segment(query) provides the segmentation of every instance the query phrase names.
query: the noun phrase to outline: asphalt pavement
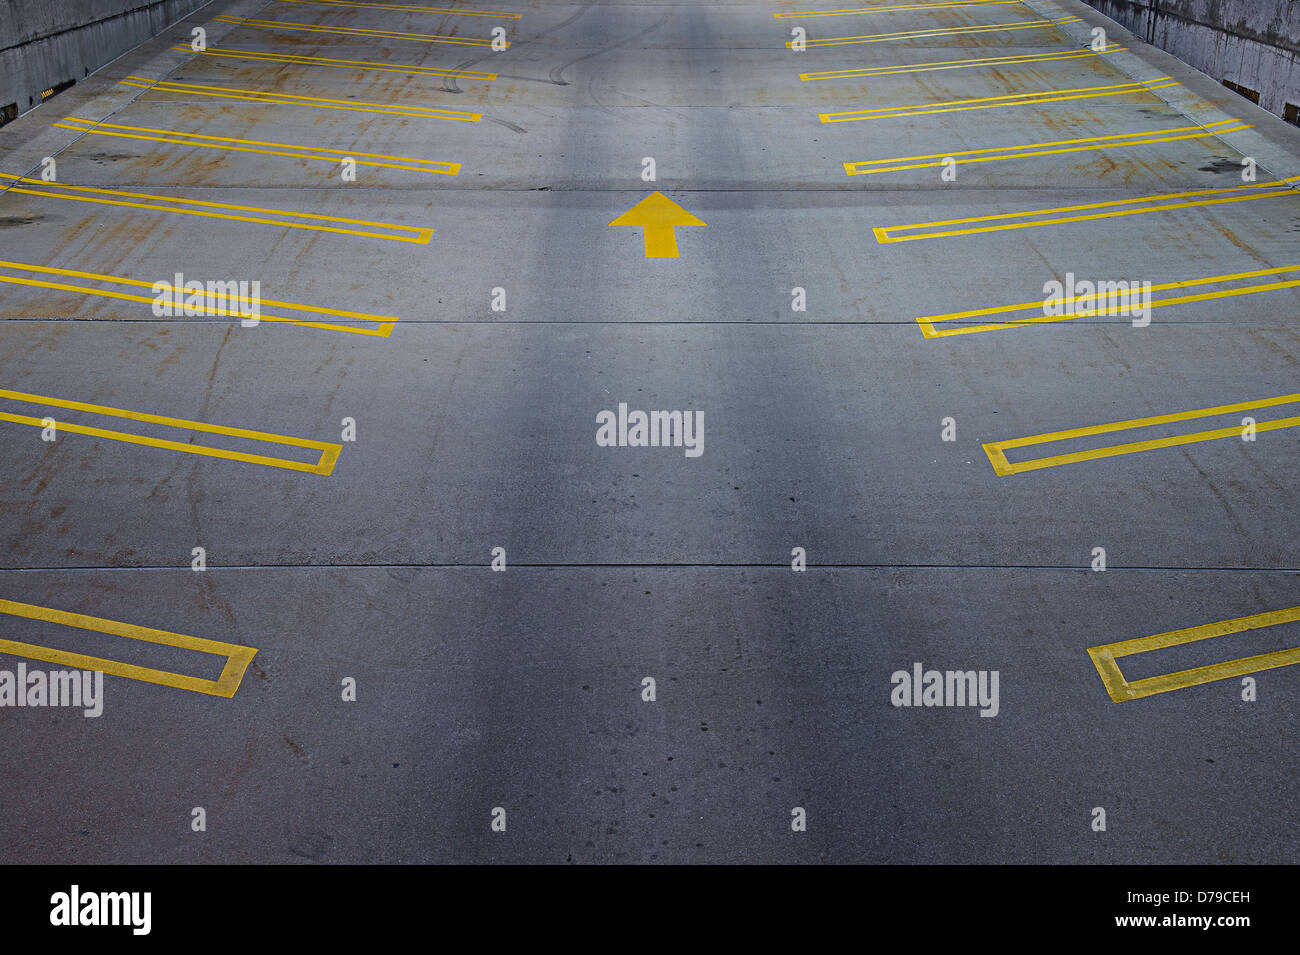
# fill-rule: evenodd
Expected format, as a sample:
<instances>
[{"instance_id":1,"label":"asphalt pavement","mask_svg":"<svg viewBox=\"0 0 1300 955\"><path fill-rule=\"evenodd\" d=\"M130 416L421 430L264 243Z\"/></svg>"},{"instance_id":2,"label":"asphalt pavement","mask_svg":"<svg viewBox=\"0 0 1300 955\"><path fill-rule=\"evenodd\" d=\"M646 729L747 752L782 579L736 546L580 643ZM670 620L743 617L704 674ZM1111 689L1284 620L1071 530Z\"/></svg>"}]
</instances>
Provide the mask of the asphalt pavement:
<instances>
[{"instance_id":1,"label":"asphalt pavement","mask_svg":"<svg viewBox=\"0 0 1300 955\"><path fill-rule=\"evenodd\" d=\"M0 674L0 858L12 862L541 862L1294 863L1300 846L1300 480L1300 132L1073 0L812 7L797 2L379 3L217 0L0 131L0 668L104 670L103 711L5 704ZM1123 304L1102 315L1079 283L1133 283ZM210 283L246 283L258 300L213 308ZM193 280L206 286L192 310L162 308ZM944 682L934 698L911 689L916 666ZM997 687L992 699L958 699L956 688ZM1051 282L1076 299L1045 308Z\"/></svg>"}]
</instances>

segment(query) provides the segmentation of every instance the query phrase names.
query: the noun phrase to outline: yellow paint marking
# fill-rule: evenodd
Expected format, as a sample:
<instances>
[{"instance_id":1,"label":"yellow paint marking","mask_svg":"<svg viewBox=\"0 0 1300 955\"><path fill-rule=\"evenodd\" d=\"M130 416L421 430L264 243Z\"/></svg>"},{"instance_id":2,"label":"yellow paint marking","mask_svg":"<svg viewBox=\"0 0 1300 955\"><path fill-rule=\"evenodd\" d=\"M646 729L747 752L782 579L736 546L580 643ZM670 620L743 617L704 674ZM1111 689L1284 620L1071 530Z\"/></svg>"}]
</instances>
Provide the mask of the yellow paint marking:
<instances>
[{"instance_id":1,"label":"yellow paint marking","mask_svg":"<svg viewBox=\"0 0 1300 955\"><path fill-rule=\"evenodd\" d=\"M99 297L152 304L160 291L169 291L174 295L186 296L184 290L166 282L153 283L110 275L0 260L0 268L32 273L73 277L150 290L150 295L140 295L106 289L0 274L0 283L52 289ZM389 338L396 321L396 317L285 302L258 296L259 309L268 305L278 309L376 323L378 327L370 328L296 318L260 311L258 320L377 337ZM238 311L215 305L205 307L204 314L242 318Z\"/></svg>"},{"instance_id":2,"label":"yellow paint marking","mask_svg":"<svg viewBox=\"0 0 1300 955\"><path fill-rule=\"evenodd\" d=\"M238 689L248 666L258 651L254 648L185 635L51 608L0 599L0 613L182 649L227 658L221 673L217 680L212 680L4 639L0 639L0 651L21 657L148 682L230 699Z\"/></svg>"},{"instance_id":3,"label":"yellow paint marking","mask_svg":"<svg viewBox=\"0 0 1300 955\"><path fill-rule=\"evenodd\" d=\"M226 15L215 16L213 21L267 29L329 34L344 36L363 37L369 39L403 39L423 42L481 47L490 47L492 42L490 39L479 39L442 35L423 34L358 28L330 27L310 24L245 18ZM507 41L504 46L510 47Z\"/></svg>"},{"instance_id":4,"label":"yellow paint marking","mask_svg":"<svg viewBox=\"0 0 1300 955\"><path fill-rule=\"evenodd\" d=\"M608 224L612 227L639 227L643 229L644 254L646 258L678 258L679 254L675 234L675 227L702 227L708 225L657 190L645 197L629 210Z\"/></svg>"},{"instance_id":5,"label":"yellow paint marking","mask_svg":"<svg viewBox=\"0 0 1300 955\"><path fill-rule=\"evenodd\" d=\"M492 81L497 79L496 73L451 69L443 69L420 66L406 66L368 61L361 61L292 54L279 54L224 48L196 51L202 55L299 65L317 66L445 77L456 77ZM171 48L178 51L194 52L189 45L179 45Z\"/></svg>"},{"instance_id":6,"label":"yellow paint marking","mask_svg":"<svg viewBox=\"0 0 1300 955\"><path fill-rule=\"evenodd\" d=\"M1143 94L1158 89L1180 85L1170 77L1162 77L1155 80L1111 85L977 98L901 107L885 107L869 110L820 114L822 123L833 123L929 114L1037 104L1116 95Z\"/></svg>"},{"instance_id":7,"label":"yellow paint marking","mask_svg":"<svg viewBox=\"0 0 1300 955\"><path fill-rule=\"evenodd\" d=\"M920 317L916 320L926 338L946 337L995 330L1010 329L1100 315L1121 314L1120 309L1096 308L1080 308L1072 314L1049 316L1041 314L1045 301L1039 299L1029 302ZM1214 300L1300 287L1300 280L1287 280L1190 295L1151 300L1148 306L1152 309L1177 304ZM1151 292L1193 287L1300 271L1300 264L1285 267L1219 275L1154 285L1149 288ZM998 323L935 329L936 324L989 315L1009 314L1030 310L1039 313L1031 317ZM1063 296L1061 304L1072 304L1078 299L1087 300L1087 296Z\"/></svg>"},{"instance_id":8,"label":"yellow paint marking","mask_svg":"<svg viewBox=\"0 0 1300 955\"><path fill-rule=\"evenodd\" d=\"M195 431L319 451L319 459L313 463L261 455L113 430L95 428L64 421L57 421L57 431L88 435L140 445L262 465L282 469L329 476L343 447L338 444L149 414L118 408L0 389L0 398L27 404L62 408L172 427L186 431ZM0 412L0 420L43 428L42 418Z\"/></svg>"},{"instance_id":9,"label":"yellow paint marking","mask_svg":"<svg viewBox=\"0 0 1300 955\"><path fill-rule=\"evenodd\" d=\"M518 13L479 11L456 8L449 8L394 4L361 2L353 2L353 0L281 0L281 2L303 3L315 5L337 5L369 9L444 15L452 15L501 19L521 19L522 14Z\"/></svg>"},{"instance_id":10,"label":"yellow paint marking","mask_svg":"<svg viewBox=\"0 0 1300 955\"><path fill-rule=\"evenodd\" d=\"M1300 393L1272 398L1136 419L987 443L983 447L996 473L1004 477L1052 467L1115 456L1228 438L1241 438L1242 426L1237 424L1227 427L1127 443L1013 463L1006 458L1006 451L1017 448L1156 426L1171 423L1284 405L1300 403ZM1255 432L1260 433L1300 426L1300 415L1255 423Z\"/></svg>"},{"instance_id":11,"label":"yellow paint marking","mask_svg":"<svg viewBox=\"0 0 1300 955\"><path fill-rule=\"evenodd\" d=\"M120 82L124 85L142 88L157 92L180 93L279 105L300 105L327 109L472 122L480 121L483 114L437 108L394 105L356 101L336 100L242 89L150 80L142 77L132 76Z\"/></svg>"},{"instance_id":12,"label":"yellow paint marking","mask_svg":"<svg viewBox=\"0 0 1300 955\"><path fill-rule=\"evenodd\" d=\"M884 5L821 11L779 12L773 14L774 18L783 19L802 19L867 14L871 13L976 6L1010 5L1020 3L1022 0L943 0L936 2Z\"/></svg>"},{"instance_id":13,"label":"yellow paint marking","mask_svg":"<svg viewBox=\"0 0 1300 955\"><path fill-rule=\"evenodd\" d=\"M1300 195L1291 184L1300 180L1299 176L1276 181L1224 188L1165 194L1104 202L904 225L874 228L873 232L880 244L977 234L1077 222L1107 219L1153 212L1202 207L1274 197L1296 197ZM939 227L973 223L996 223L969 228L936 231ZM1068 216L1058 214L1086 210L1111 210ZM1197 197L1188 202L1161 202L1165 200ZM913 230L928 230L916 234L896 235ZM1050 217L1027 220L1034 215ZM1029 221L1006 221L1024 219Z\"/></svg>"},{"instance_id":14,"label":"yellow paint marking","mask_svg":"<svg viewBox=\"0 0 1300 955\"><path fill-rule=\"evenodd\" d=\"M0 173L0 179L31 186L12 185L8 191L21 194L238 221L396 241L427 245L433 234L433 228L419 228L372 221L221 203L64 184ZM335 222L389 229L390 233L311 224L315 222ZM282 218L239 215L207 211L208 208L261 213ZM151 202L133 202L126 199L145 199ZM106 199L99 196L117 196L123 199ZM93 194L67 194L68 192Z\"/></svg>"},{"instance_id":15,"label":"yellow paint marking","mask_svg":"<svg viewBox=\"0 0 1300 955\"><path fill-rule=\"evenodd\" d=\"M51 124L56 127L99 135L234 151L317 160L337 165L346 158L352 159L359 165L450 175L458 175L462 164L354 151L327 150L319 147L213 136L203 134L97 122L73 117ZM254 148L267 146L281 148L277 149Z\"/></svg>"},{"instance_id":16,"label":"yellow paint marking","mask_svg":"<svg viewBox=\"0 0 1300 955\"><path fill-rule=\"evenodd\" d=\"M1202 138L1253 128L1252 124L1245 124L1238 120L1227 120L1203 126L1178 127L1162 131L1086 138L1013 146L852 162L846 162L844 166L848 175L866 175L886 172L943 166L945 159L952 158L960 165L1056 154ZM916 162L916 160L935 160L931 162Z\"/></svg>"},{"instance_id":17,"label":"yellow paint marking","mask_svg":"<svg viewBox=\"0 0 1300 955\"><path fill-rule=\"evenodd\" d=\"M876 68L850 69L798 74L802 81L880 76L939 71L988 66L1012 66L1034 62L1055 61L1100 56L1127 49L1122 47L1113 46L1104 51L1069 51L1041 54L1027 54L947 61L938 61L909 65L900 65Z\"/></svg>"},{"instance_id":18,"label":"yellow paint marking","mask_svg":"<svg viewBox=\"0 0 1300 955\"><path fill-rule=\"evenodd\" d=\"M1300 663L1300 647L1267 653L1128 682L1115 659L1233 634L1276 626L1300 620L1300 606L1251 615L1087 649L1112 702L1122 702L1256 672Z\"/></svg>"},{"instance_id":19,"label":"yellow paint marking","mask_svg":"<svg viewBox=\"0 0 1300 955\"><path fill-rule=\"evenodd\" d=\"M942 29L913 30L872 35L848 36L806 40L807 47L847 45L866 43L889 42L898 40L932 38L960 35L1052 27L1068 23L1081 22L1078 17L1061 17L1063 18L1043 19ZM786 41L786 48L792 48L793 41Z\"/></svg>"}]
</instances>

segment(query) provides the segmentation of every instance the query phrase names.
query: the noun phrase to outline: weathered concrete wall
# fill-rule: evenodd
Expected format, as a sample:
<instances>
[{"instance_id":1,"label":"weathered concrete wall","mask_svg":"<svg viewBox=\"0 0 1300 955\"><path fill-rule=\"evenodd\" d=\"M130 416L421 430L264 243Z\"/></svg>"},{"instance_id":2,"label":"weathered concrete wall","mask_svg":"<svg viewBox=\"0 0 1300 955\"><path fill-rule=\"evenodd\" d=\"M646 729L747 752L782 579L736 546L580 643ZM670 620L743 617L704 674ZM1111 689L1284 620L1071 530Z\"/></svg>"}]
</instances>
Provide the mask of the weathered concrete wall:
<instances>
[{"instance_id":1,"label":"weathered concrete wall","mask_svg":"<svg viewBox=\"0 0 1300 955\"><path fill-rule=\"evenodd\" d=\"M206 4L210 0L0 0L0 111L14 103L18 115L42 103L41 92L71 80L78 81L111 60L151 38L171 24Z\"/></svg>"},{"instance_id":2,"label":"weathered concrete wall","mask_svg":"<svg viewBox=\"0 0 1300 955\"><path fill-rule=\"evenodd\" d=\"M1228 81L1259 93L1259 105L1282 116L1286 104L1300 104L1300 74L1297 70L1297 58L1300 54L1300 0L1085 0L1088 4L1123 25L1133 33L1219 81Z\"/></svg>"}]
</instances>

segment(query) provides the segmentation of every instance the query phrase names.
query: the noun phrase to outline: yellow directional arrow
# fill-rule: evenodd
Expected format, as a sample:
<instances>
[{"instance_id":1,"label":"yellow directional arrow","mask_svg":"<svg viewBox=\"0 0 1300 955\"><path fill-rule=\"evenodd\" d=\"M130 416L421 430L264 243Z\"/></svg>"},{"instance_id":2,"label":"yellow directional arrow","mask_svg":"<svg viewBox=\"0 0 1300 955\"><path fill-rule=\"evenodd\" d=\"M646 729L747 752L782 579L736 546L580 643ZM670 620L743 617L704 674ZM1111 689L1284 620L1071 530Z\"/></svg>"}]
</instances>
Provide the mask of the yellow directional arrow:
<instances>
[{"instance_id":1,"label":"yellow directional arrow","mask_svg":"<svg viewBox=\"0 0 1300 955\"><path fill-rule=\"evenodd\" d=\"M647 196L629 210L610 222L608 226L643 227L645 258L678 258L679 254L674 229L679 226L703 227L707 224L661 193L657 191Z\"/></svg>"}]
</instances>

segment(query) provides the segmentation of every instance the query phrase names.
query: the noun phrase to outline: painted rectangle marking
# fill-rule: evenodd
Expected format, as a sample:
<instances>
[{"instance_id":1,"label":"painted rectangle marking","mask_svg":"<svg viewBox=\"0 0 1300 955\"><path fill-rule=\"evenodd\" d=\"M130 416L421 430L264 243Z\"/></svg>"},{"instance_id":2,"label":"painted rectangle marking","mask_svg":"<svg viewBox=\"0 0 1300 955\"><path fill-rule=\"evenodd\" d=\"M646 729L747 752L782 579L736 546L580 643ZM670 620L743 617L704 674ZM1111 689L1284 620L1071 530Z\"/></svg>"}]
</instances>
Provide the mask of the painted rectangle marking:
<instances>
[{"instance_id":1,"label":"painted rectangle marking","mask_svg":"<svg viewBox=\"0 0 1300 955\"><path fill-rule=\"evenodd\" d=\"M152 447L257 464L277 468L327 476L331 474L342 448L340 444L224 426L151 414L113 407L0 389L0 399L50 408L59 408L181 429L319 451L318 461L310 462L230 450L225 448L201 445L128 432L99 428L56 419L56 431L81 434ZM41 428L45 426L43 418L0 412L0 420Z\"/></svg>"},{"instance_id":2,"label":"painted rectangle marking","mask_svg":"<svg viewBox=\"0 0 1300 955\"><path fill-rule=\"evenodd\" d=\"M1073 463L1146 451L1241 436L1243 429L1238 423L1227 427L1107 446L1013 463L1008 460L1006 452L1013 449L1144 428L1216 416L1300 403L1300 392L1271 398L1136 419L987 443L983 447L996 473L1004 477ZM1255 434L1300 426L1300 415L1264 421L1256 421Z\"/></svg>"},{"instance_id":3,"label":"painted rectangle marking","mask_svg":"<svg viewBox=\"0 0 1300 955\"><path fill-rule=\"evenodd\" d=\"M1246 616L1091 648L1087 650L1111 699L1117 703L1266 670L1300 663L1300 647L1266 653L1132 681L1127 681L1115 660L1120 658L1217 637L1270 627L1300 620L1300 606Z\"/></svg>"},{"instance_id":4,"label":"painted rectangle marking","mask_svg":"<svg viewBox=\"0 0 1300 955\"><path fill-rule=\"evenodd\" d=\"M175 633L62 610L0 599L0 613L58 624L63 626L224 657L225 663L219 677L214 680L6 639L0 639L0 652L59 665L94 671L230 699L238 689L248 666L258 651L254 648Z\"/></svg>"}]
</instances>

